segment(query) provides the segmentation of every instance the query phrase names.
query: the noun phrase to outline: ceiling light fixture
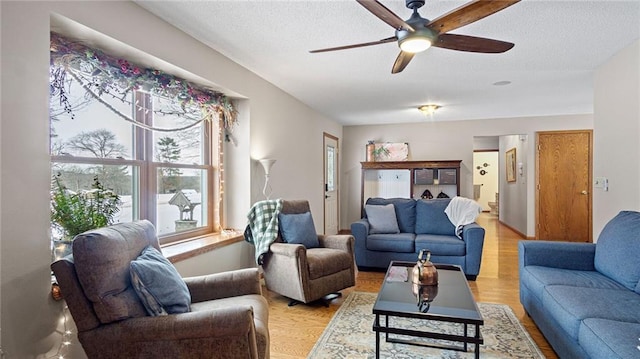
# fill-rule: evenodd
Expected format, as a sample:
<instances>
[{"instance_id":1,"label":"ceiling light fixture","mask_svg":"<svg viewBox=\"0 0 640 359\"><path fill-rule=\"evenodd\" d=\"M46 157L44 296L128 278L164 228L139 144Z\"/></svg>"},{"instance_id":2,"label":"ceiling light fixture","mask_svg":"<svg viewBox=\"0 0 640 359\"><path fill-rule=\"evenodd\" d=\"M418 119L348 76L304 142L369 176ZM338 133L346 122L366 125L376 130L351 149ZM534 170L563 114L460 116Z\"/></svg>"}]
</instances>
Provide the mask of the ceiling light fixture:
<instances>
[{"instance_id":1,"label":"ceiling light fixture","mask_svg":"<svg viewBox=\"0 0 640 359\"><path fill-rule=\"evenodd\" d=\"M396 36L398 39L398 43L400 48L403 52L414 53L422 52L428 49L432 44L437 35L435 32L424 26L426 20L420 17L416 12L407 22L417 30L413 31L410 31L403 29L396 30Z\"/></svg>"},{"instance_id":2,"label":"ceiling light fixture","mask_svg":"<svg viewBox=\"0 0 640 359\"><path fill-rule=\"evenodd\" d=\"M431 115L433 115L437 109L439 109L441 106L433 104L429 104L427 105L423 105L419 107L418 108L419 111L426 116Z\"/></svg>"},{"instance_id":3,"label":"ceiling light fixture","mask_svg":"<svg viewBox=\"0 0 640 359\"><path fill-rule=\"evenodd\" d=\"M400 41L400 45L399 45L402 51L412 53L417 53L422 52L428 49L432 45L431 40L426 37L420 36L412 36Z\"/></svg>"},{"instance_id":4,"label":"ceiling light fixture","mask_svg":"<svg viewBox=\"0 0 640 359\"><path fill-rule=\"evenodd\" d=\"M404 52L413 53L417 53L422 52L428 49L436 39L438 34L426 26L428 24L428 20L423 18L418 14L417 9L421 6L414 6L414 11L411 17L405 22L413 28L411 30L401 29L396 30L396 35L400 49ZM419 1L416 3L424 3Z\"/></svg>"}]
</instances>

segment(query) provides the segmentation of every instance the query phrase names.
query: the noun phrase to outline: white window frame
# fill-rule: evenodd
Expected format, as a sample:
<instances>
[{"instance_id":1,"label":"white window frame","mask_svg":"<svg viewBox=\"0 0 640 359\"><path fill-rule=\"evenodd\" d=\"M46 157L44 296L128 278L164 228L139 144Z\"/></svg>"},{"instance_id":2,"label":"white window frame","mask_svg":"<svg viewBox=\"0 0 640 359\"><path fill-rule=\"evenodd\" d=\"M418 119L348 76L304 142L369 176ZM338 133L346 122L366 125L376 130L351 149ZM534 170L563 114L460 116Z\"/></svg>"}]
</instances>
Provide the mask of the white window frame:
<instances>
[{"instance_id":1,"label":"white window frame","mask_svg":"<svg viewBox=\"0 0 640 359\"><path fill-rule=\"evenodd\" d=\"M157 207L157 172L159 168L164 167L200 170L204 172L206 183L202 187L202 195L206 200L206 208L202 208L203 213L205 210L207 224L191 230L171 233L159 236L160 243L165 244L214 233L219 233L221 217L219 213L220 209L215 206L221 195L217 177L219 163L222 159L218 152L220 148L218 131L213 131L221 123L213 124L209 121L203 121L202 156L202 164L186 164L166 162L155 162L153 154L153 131L135 126L133 144L133 159L122 159L51 155L51 162L52 168L55 163L68 164L80 164L130 166L132 170L132 220L146 219L157 225L156 211ZM137 110L134 114L135 121L140 121L142 116L145 125L151 125L152 111L145 115L143 111ZM149 99L152 95L142 92L135 92L135 99Z\"/></svg>"}]
</instances>

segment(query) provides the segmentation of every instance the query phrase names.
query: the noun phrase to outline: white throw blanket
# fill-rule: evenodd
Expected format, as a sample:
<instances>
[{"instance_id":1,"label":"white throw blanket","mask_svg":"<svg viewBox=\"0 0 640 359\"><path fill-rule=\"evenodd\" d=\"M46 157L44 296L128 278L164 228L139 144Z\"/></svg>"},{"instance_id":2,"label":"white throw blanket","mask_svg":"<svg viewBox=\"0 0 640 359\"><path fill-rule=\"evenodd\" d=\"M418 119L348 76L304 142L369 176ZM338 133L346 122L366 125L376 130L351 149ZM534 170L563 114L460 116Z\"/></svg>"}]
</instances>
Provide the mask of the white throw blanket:
<instances>
[{"instance_id":1,"label":"white throw blanket","mask_svg":"<svg viewBox=\"0 0 640 359\"><path fill-rule=\"evenodd\" d=\"M463 226L475 222L482 209L480 205L475 201L467 198L457 196L452 199L447 207L446 206L445 212L451 222L455 227L455 233L458 238L462 238L461 235L463 230Z\"/></svg>"}]
</instances>

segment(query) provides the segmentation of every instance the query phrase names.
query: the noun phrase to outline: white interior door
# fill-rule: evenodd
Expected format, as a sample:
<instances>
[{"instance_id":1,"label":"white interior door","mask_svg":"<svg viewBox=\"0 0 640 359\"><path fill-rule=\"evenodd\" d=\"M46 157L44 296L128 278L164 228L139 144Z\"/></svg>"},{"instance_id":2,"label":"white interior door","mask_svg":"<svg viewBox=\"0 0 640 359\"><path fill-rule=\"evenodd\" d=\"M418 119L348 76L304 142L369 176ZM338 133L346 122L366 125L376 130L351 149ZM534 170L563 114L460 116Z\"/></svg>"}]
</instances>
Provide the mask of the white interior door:
<instances>
[{"instance_id":1,"label":"white interior door","mask_svg":"<svg viewBox=\"0 0 640 359\"><path fill-rule=\"evenodd\" d=\"M338 210L338 190L339 186L338 165L338 138L326 133L324 135L324 224L324 235L338 234L339 213Z\"/></svg>"}]
</instances>

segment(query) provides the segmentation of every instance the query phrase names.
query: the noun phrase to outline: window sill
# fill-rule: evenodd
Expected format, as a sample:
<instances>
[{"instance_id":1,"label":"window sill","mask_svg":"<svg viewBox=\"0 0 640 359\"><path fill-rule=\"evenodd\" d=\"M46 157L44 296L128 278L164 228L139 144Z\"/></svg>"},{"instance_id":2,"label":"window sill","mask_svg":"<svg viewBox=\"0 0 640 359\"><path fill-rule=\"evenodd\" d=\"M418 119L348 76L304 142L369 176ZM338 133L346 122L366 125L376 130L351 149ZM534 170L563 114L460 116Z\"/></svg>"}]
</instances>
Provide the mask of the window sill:
<instances>
[{"instance_id":1,"label":"window sill","mask_svg":"<svg viewBox=\"0 0 640 359\"><path fill-rule=\"evenodd\" d=\"M174 263L194 257L213 250L219 248L239 242L244 241L243 232L238 230L232 231L227 230L225 233L217 233L193 238L174 243L163 245L161 247L163 255L168 258L170 262Z\"/></svg>"}]
</instances>

